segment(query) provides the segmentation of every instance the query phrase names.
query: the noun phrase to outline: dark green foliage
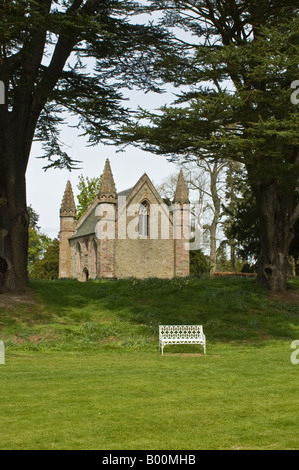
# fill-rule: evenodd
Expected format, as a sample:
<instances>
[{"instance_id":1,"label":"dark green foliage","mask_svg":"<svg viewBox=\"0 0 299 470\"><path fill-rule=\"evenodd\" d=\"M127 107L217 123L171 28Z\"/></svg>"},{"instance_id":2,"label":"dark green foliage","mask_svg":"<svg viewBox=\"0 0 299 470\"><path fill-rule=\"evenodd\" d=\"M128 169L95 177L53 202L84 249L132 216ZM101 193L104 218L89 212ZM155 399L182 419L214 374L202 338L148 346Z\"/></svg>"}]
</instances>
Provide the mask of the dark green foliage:
<instances>
[{"instance_id":1,"label":"dark green foliage","mask_svg":"<svg viewBox=\"0 0 299 470\"><path fill-rule=\"evenodd\" d=\"M190 253L190 276L195 277L200 277L204 274L208 274L209 272L209 263L207 258L203 253L201 250L191 250Z\"/></svg>"},{"instance_id":2,"label":"dark green foliage","mask_svg":"<svg viewBox=\"0 0 299 470\"><path fill-rule=\"evenodd\" d=\"M157 69L163 79L182 89L174 105L162 107L158 113L140 111L136 125L125 129L123 140L137 145L146 150L169 156L171 160L187 162L199 158L211 160L233 160L245 166L248 180L256 204L260 230L259 237L261 248L258 265L258 281L272 290L285 290L289 264L288 255L293 235L293 226L299 215L299 204L294 200L297 193L299 173L299 139L298 134L299 118L298 107L291 102L291 85L298 77L298 65L299 45L298 36L299 22L297 1L275 2L264 0L260 2L237 1L158 1L152 0L151 7L161 11L162 23L170 28L180 27L185 31L182 36L173 29L174 36L167 49L160 54Z\"/></svg>"},{"instance_id":3,"label":"dark green foliage","mask_svg":"<svg viewBox=\"0 0 299 470\"><path fill-rule=\"evenodd\" d=\"M33 228L29 228L29 235L28 258L28 270L30 274L33 267L36 262L42 258L50 244L52 240L48 236L42 233L38 230Z\"/></svg>"},{"instance_id":4,"label":"dark green foliage","mask_svg":"<svg viewBox=\"0 0 299 470\"><path fill-rule=\"evenodd\" d=\"M166 37L164 30L153 26L139 15L143 9L136 1L116 0L1 0L0 5L0 79L5 89L5 103L0 105L0 201L0 233L6 236L5 244L1 241L0 291L22 291L27 285L28 221L26 206L26 171L34 138L43 142L44 151L41 156L47 160L45 168L65 168L72 169L78 167L78 156L69 154L60 137L62 124L78 127L88 138L90 145L115 141L118 125L130 122L130 114L125 101L124 89L154 90L159 91L159 84L153 71L153 53L158 42L164 44Z\"/></svg>"},{"instance_id":5,"label":"dark green foliage","mask_svg":"<svg viewBox=\"0 0 299 470\"><path fill-rule=\"evenodd\" d=\"M39 230L41 228L36 224L38 224L39 218L39 216L35 210L34 212L34 210L31 205L28 207L27 208L29 220L29 227L32 228Z\"/></svg>"},{"instance_id":6,"label":"dark green foliage","mask_svg":"<svg viewBox=\"0 0 299 470\"><path fill-rule=\"evenodd\" d=\"M48 243L48 247L42 259L39 259L34 263L30 274L33 279L58 279L59 263L59 239L55 239Z\"/></svg>"},{"instance_id":7,"label":"dark green foliage","mask_svg":"<svg viewBox=\"0 0 299 470\"><path fill-rule=\"evenodd\" d=\"M65 167L72 168L78 163L68 155L59 138L61 125L68 124L65 111L78 118L78 125L94 144L115 138L117 124L127 122L129 117L128 109L122 104L124 97L122 89L136 87L142 89L160 91L152 73L153 69L152 49L158 40L164 42L166 33L156 27L146 25L139 21L138 14L142 9L136 1L111 1L93 0L57 1L45 0L41 2L34 0L4 0L0 8L0 78L6 84L6 100L8 108L16 112L21 109L28 111L24 106L31 106L33 120L31 131L35 133L35 137L44 143L45 156L49 161L48 167Z\"/></svg>"},{"instance_id":8,"label":"dark green foliage","mask_svg":"<svg viewBox=\"0 0 299 470\"><path fill-rule=\"evenodd\" d=\"M29 223L29 233L28 256L28 271L30 276L32 270L35 263L42 258L50 244L51 240L48 236L44 234L40 231L40 227L37 225L39 220L39 216L34 210L31 206L28 207Z\"/></svg>"},{"instance_id":9,"label":"dark green foliage","mask_svg":"<svg viewBox=\"0 0 299 470\"><path fill-rule=\"evenodd\" d=\"M101 180L101 177L84 178L84 176L80 174L79 178L79 182L77 186L79 193L77 196L78 201L77 210L77 219L79 219L85 212L89 206L94 200L99 192L99 188Z\"/></svg>"}]
</instances>

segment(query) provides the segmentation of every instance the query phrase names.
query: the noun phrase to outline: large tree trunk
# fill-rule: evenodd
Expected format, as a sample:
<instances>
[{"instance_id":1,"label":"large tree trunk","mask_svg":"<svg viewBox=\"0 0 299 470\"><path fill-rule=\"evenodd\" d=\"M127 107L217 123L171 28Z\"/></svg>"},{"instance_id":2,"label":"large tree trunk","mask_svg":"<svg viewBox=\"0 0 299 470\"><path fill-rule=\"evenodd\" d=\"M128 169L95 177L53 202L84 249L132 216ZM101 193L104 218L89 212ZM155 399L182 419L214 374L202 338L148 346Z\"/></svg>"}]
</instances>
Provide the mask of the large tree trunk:
<instances>
[{"instance_id":1,"label":"large tree trunk","mask_svg":"<svg viewBox=\"0 0 299 470\"><path fill-rule=\"evenodd\" d=\"M219 163L214 163L212 167L208 165L210 176L210 191L212 199L213 205L213 218L210 227L210 272L211 276L216 270L217 264L217 228L219 223L221 208L221 199L220 199L217 181L218 181L220 171L223 167L223 165L219 165Z\"/></svg>"},{"instance_id":2,"label":"large tree trunk","mask_svg":"<svg viewBox=\"0 0 299 470\"><path fill-rule=\"evenodd\" d=\"M8 113L6 122L1 121L0 139L1 137L0 148L0 292L21 292L26 288L27 282L28 227L29 222L28 217L26 199L26 190L25 175L28 158L29 145L25 137L21 138L21 133L17 131L15 124L12 123ZM20 122L19 131L21 128L21 122Z\"/></svg>"},{"instance_id":3,"label":"large tree trunk","mask_svg":"<svg viewBox=\"0 0 299 470\"><path fill-rule=\"evenodd\" d=\"M280 183L277 181L266 187L255 185L255 193L261 228L261 249L258 261L258 274L257 279L258 283L272 291L284 291L287 287L287 278L290 273L291 267L289 256L289 250L291 242L294 236L293 221L292 215L293 211L294 192L289 191L285 188L281 187Z\"/></svg>"}]
</instances>

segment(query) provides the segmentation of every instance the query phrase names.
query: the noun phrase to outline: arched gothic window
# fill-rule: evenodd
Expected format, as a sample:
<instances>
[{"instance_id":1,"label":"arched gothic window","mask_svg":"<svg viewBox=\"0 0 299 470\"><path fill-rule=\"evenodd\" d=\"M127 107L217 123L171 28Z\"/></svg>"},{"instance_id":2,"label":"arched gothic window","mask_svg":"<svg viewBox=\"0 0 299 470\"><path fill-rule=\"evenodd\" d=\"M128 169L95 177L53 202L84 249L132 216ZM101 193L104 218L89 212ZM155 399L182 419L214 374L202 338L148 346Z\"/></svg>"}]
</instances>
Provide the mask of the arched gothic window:
<instances>
[{"instance_id":1,"label":"arched gothic window","mask_svg":"<svg viewBox=\"0 0 299 470\"><path fill-rule=\"evenodd\" d=\"M149 236L149 205L147 201L145 201L140 205L139 212L139 216L138 223L139 221L138 227L139 225L139 236L143 236L145 237Z\"/></svg>"}]
</instances>

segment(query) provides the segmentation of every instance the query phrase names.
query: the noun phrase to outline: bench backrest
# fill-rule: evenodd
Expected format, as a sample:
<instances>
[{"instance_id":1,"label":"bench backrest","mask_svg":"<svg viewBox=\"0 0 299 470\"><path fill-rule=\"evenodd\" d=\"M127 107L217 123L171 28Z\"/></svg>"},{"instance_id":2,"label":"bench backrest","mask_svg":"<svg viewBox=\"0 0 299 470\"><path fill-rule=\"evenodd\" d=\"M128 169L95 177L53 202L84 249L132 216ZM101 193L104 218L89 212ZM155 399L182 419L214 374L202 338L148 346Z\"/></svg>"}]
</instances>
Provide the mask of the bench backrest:
<instances>
[{"instance_id":1,"label":"bench backrest","mask_svg":"<svg viewBox=\"0 0 299 470\"><path fill-rule=\"evenodd\" d=\"M194 339L202 337L203 333L203 329L202 325L159 325L159 334L161 338L166 339Z\"/></svg>"}]
</instances>

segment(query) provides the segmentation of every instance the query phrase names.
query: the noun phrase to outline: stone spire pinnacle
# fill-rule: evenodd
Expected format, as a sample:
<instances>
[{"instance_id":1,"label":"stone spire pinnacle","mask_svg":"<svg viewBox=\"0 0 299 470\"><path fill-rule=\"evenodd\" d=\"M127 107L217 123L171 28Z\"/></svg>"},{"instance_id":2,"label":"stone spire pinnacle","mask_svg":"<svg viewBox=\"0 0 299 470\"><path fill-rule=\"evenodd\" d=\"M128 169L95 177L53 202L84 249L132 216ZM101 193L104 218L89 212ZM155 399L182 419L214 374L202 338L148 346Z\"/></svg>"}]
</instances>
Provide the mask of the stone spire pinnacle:
<instances>
[{"instance_id":1,"label":"stone spire pinnacle","mask_svg":"<svg viewBox=\"0 0 299 470\"><path fill-rule=\"evenodd\" d=\"M60 210L60 214L61 216L65 216L76 217L76 212L77 214L76 208L72 187L70 181L68 180L64 194Z\"/></svg>"},{"instance_id":2,"label":"stone spire pinnacle","mask_svg":"<svg viewBox=\"0 0 299 470\"><path fill-rule=\"evenodd\" d=\"M101 203L102 202L116 202L117 196L117 194L114 180L111 168L109 159L107 159L105 165L105 166L101 180L98 197Z\"/></svg>"},{"instance_id":3,"label":"stone spire pinnacle","mask_svg":"<svg viewBox=\"0 0 299 470\"><path fill-rule=\"evenodd\" d=\"M174 197L173 203L188 204L190 203L189 199L188 192L184 177L183 172L184 171L180 170L176 189Z\"/></svg>"}]
</instances>

